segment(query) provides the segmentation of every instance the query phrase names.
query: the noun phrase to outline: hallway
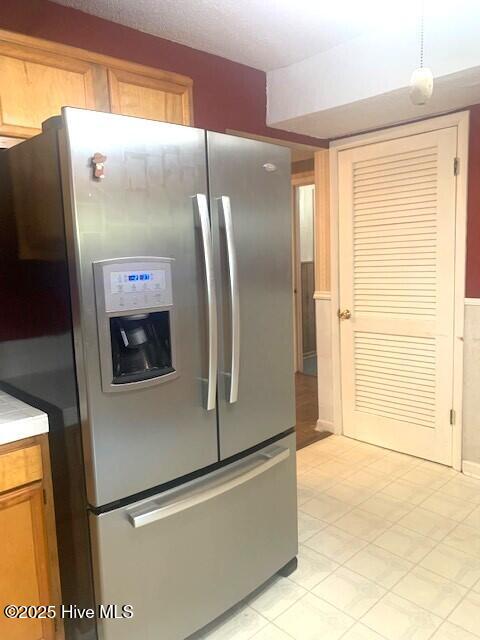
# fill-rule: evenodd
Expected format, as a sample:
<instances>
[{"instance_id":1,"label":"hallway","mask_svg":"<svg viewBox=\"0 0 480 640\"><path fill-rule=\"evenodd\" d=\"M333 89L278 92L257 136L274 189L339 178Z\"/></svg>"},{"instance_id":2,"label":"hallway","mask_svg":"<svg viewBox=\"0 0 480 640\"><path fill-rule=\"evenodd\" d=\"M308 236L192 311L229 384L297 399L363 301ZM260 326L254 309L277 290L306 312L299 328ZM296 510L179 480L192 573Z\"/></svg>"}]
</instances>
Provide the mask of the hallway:
<instances>
[{"instance_id":1,"label":"hallway","mask_svg":"<svg viewBox=\"0 0 480 640\"><path fill-rule=\"evenodd\" d=\"M295 375L296 399L296 413L297 421L296 428L297 450L301 449L325 437L324 433L315 431L318 413L317 377L297 372Z\"/></svg>"}]
</instances>

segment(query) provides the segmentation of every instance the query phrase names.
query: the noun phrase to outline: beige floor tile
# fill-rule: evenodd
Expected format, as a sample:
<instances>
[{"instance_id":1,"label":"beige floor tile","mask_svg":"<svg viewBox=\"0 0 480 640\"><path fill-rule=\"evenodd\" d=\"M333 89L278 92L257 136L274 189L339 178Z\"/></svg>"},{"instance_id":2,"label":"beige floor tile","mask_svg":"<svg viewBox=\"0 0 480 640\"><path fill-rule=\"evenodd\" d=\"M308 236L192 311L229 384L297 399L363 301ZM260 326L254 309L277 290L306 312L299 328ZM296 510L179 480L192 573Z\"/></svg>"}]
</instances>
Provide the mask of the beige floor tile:
<instances>
[{"instance_id":1,"label":"beige floor tile","mask_svg":"<svg viewBox=\"0 0 480 640\"><path fill-rule=\"evenodd\" d=\"M360 508L355 508L336 521L336 526L345 531L355 536L371 542L384 532L391 526L390 522L376 516L371 513Z\"/></svg>"},{"instance_id":2,"label":"beige floor tile","mask_svg":"<svg viewBox=\"0 0 480 640\"><path fill-rule=\"evenodd\" d=\"M313 536L327 526L326 523L300 510L299 509L298 516L298 537L300 543L304 542Z\"/></svg>"},{"instance_id":3,"label":"beige floor tile","mask_svg":"<svg viewBox=\"0 0 480 640\"><path fill-rule=\"evenodd\" d=\"M349 505L325 494L326 493L320 493L317 497L313 498L302 505L302 511L312 516L320 519L330 524L334 522L351 510L351 505Z\"/></svg>"},{"instance_id":4,"label":"beige floor tile","mask_svg":"<svg viewBox=\"0 0 480 640\"><path fill-rule=\"evenodd\" d=\"M410 562L380 547L370 544L359 552L344 564L346 567L370 579L385 588L390 589L415 566Z\"/></svg>"},{"instance_id":5,"label":"beige floor tile","mask_svg":"<svg viewBox=\"0 0 480 640\"><path fill-rule=\"evenodd\" d=\"M442 515L426 510L421 506L415 508L399 520L398 524L402 526L413 530L420 534L434 539L440 541L451 531L455 528L457 522Z\"/></svg>"},{"instance_id":6,"label":"beige floor tile","mask_svg":"<svg viewBox=\"0 0 480 640\"><path fill-rule=\"evenodd\" d=\"M443 541L444 544L451 546L477 558L480 558L480 530L464 524L460 524L449 533Z\"/></svg>"},{"instance_id":7,"label":"beige floor tile","mask_svg":"<svg viewBox=\"0 0 480 640\"><path fill-rule=\"evenodd\" d=\"M385 594L385 590L377 584L358 574L344 567L341 567L319 584L313 591L314 594L330 603L354 618L358 619L376 603Z\"/></svg>"},{"instance_id":8,"label":"beige floor tile","mask_svg":"<svg viewBox=\"0 0 480 640\"><path fill-rule=\"evenodd\" d=\"M381 518L391 521L392 523L397 521L413 509L413 506L409 503L404 502L386 494L379 492L364 502L362 504L361 508Z\"/></svg>"},{"instance_id":9,"label":"beige floor tile","mask_svg":"<svg viewBox=\"0 0 480 640\"><path fill-rule=\"evenodd\" d=\"M474 509L475 505L466 501L466 500L448 495L441 489L434 493L421 504L421 507L428 510L439 514L450 519L460 522L464 520Z\"/></svg>"},{"instance_id":10,"label":"beige floor tile","mask_svg":"<svg viewBox=\"0 0 480 640\"><path fill-rule=\"evenodd\" d=\"M355 472L348 477L348 482L362 487L371 488L379 492L384 487L391 482L391 479L381 474L367 470L369 468L363 468Z\"/></svg>"},{"instance_id":11,"label":"beige floor tile","mask_svg":"<svg viewBox=\"0 0 480 640\"><path fill-rule=\"evenodd\" d=\"M438 475L449 478L453 478L457 477L462 474L455 470L451 467L438 463L427 460L420 460L419 468L420 467Z\"/></svg>"},{"instance_id":12,"label":"beige floor tile","mask_svg":"<svg viewBox=\"0 0 480 640\"><path fill-rule=\"evenodd\" d=\"M377 460L383 457L372 451L368 450L364 450L360 448L356 447L345 452L340 455L339 458L342 462L345 462L351 465L354 465L358 468L365 466L372 463Z\"/></svg>"},{"instance_id":13,"label":"beige floor tile","mask_svg":"<svg viewBox=\"0 0 480 640\"><path fill-rule=\"evenodd\" d=\"M474 592L470 592L450 616L449 621L458 626L473 634L480 635L480 594Z\"/></svg>"},{"instance_id":14,"label":"beige floor tile","mask_svg":"<svg viewBox=\"0 0 480 640\"><path fill-rule=\"evenodd\" d=\"M322 441L317 442L316 445L320 448L325 448L328 450L333 450L337 452L344 452L352 448L359 446L359 441L354 440L350 438L343 436L333 435L328 438Z\"/></svg>"},{"instance_id":15,"label":"beige floor tile","mask_svg":"<svg viewBox=\"0 0 480 640\"><path fill-rule=\"evenodd\" d=\"M298 558L298 568L288 577L294 582L307 590L311 590L330 574L337 569L339 565L335 562L314 550L306 546L301 545L299 549Z\"/></svg>"},{"instance_id":16,"label":"beige floor tile","mask_svg":"<svg viewBox=\"0 0 480 640\"><path fill-rule=\"evenodd\" d=\"M323 456L328 457L328 456L332 459L338 459L349 451L353 451L353 447L348 446L339 445L335 443L331 444L330 437L316 444L321 446L316 447L316 452Z\"/></svg>"},{"instance_id":17,"label":"beige floor tile","mask_svg":"<svg viewBox=\"0 0 480 640\"><path fill-rule=\"evenodd\" d=\"M358 447L342 455L339 459L350 463L351 465L353 462L358 470L382 459L385 457L385 452L381 449L376 449L372 447L368 449Z\"/></svg>"},{"instance_id":18,"label":"beige floor tile","mask_svg":"<svg viewBox=\"0 0 480 640\"><path fill-rule=\"evenodd\" d=\"M372 630L361 623L356 623L342 638L341 640L384 640L384 638Z\"/></svg>"},{"instance_id":19,"label":"beige floor tile","mask_svg":"<svg viewBox=\"0 0 480 640\"><path fill-rule=\"evenodd\" d=\"M416 563L423 559L432 549L436 543L433 539L429 538L398 525L395 525L378 538L375 542L376 545L404 558L411 562Z\"/></svg>"},{"instance_id":20,"label":"beige floor tile","mask_svg":"<svg viewBox=\"0 0 480 640\"><path fill-rule=\"evenodd\" d=\"M325 601L309 593L276 619L275 624L297 640L339 640L354 623L354 619L340 611Z\"/></svg>"},{"instance_id":21,"label":"beige floor tile","mask_svg":"<svg viewBox=\"0 0 480 640\"><path fill-rule=\"evenodd\" d=\"M472 557L461 551L443 544L439 544L420 562L421 566L447 578L465 587L470 588L480 579L480 560Z\"/></svg>"},{"instance_id":22,"label":"beige floor tile","mask_svg":"<svg viewBox=\"0 0 480 640\"><path fill-rule=\"evenodd\" d=\"M474 635L470 633L458 626L446 621L440 627L433 636L431 640L478 640L478 636Z\"/></svg>"},{"instance_id":23,"label":"beige floor tile","mask_svg":"<svg viewBox=\"0 0 480 640\"><path fill-rule=\"evenodd\" d=\"M248 601L249 606L271 622L298 600L306 593L305 589L294 582L286 578L278 577L268 583Z\"/></svg>"},{"instance_id":24,"label":"beige floor tile","mask_svg":"<svg viewBox=\"0 0 480 640\"><path fill-rule=\"evenodd\" d=\"M451 496L477 504L480 504L480 481L463 475L458 475L445 484L442 488L441 491Z\"/></svg>"},{"instance_id":25,"label":"beige floor tile","mask_svg":"<svg viewBox=\"0 0 480 640\"><path fill-rule=\"evenodd\" d=\"M424 488L429 488L433 490L438 489L444 485L450 478L422 466L416 466L409 470L401 476L403 480L420 486Z\"/></svg>"},{"instance_id":26,"label":"beige floor tile","mask_svg":"<svg viewBox=\"0 0 480 640\"><path fill-rule=\"evenodd\" d=\"M299 479L299 486L316 491L323 491L337 482L334 475L325 474L318 468L314 467L306 471Z\"/></svg>"},{"instance_id":27,"label":"beige floor tile","mask_svg":"<svg viewBox=\"0 0 480 640\"><path fill-rule=\"evenodd\" d=\"M334 457L326 451L324 447L321 449L317 449L312 445L303 448L298 451L296 456L297 462L297 467L301 468L302 465L311 466L315 466L318 462L320 457L324 459L330 459Z\"/></svg>"},{"instance_id":28,"label":"beige floor tile","mask_svg":"<svg viewBox=\"0 0 480 640\"><path fill-rule=\"evenodd\" d=\"M463 524L464 524L480 529L480 506L479 506L474 509L474 511L464 520Z\"/></svg>"},{"instance_id":29,"label":"beige floor tile","mask_svg":"<svg viewBox=\"0 0 480 640\"><path fill-rule=\"evenodd\" d=\"M339 563L343 563L350 558L367 545L367 542L357 537L351 535L333 526L328 526L317 534L307 540L305 544L306 546Z\"/></svg>"},{"instance_id":30,"label":"beige floor tile","mask_svg":"<svg viewBox=\"0 0 480 640\"><path fill-rule=\"evenodd\" d=\"M315 468L323 474L333 478L338 481L352 474L355 470L355 466L350 463L338 458L333 460L327 461L321 465L317 465Z\"/></svg>"},{"instance_id":31,"label":"beige floor tile","mask_svg":"<svg viewBox=\"0 0 480 640\"><path fill-rule=\"evenodd\" d=\"M368 470L379 473L388 475L394 478L402 475L416 465L411 459L406 458L403 460L388 455L374 462L368 466Z\"/></svg>"},{"instance_id":32,"label":"beige floor tile","mask_svg":"<svg viewBox=\"0 0 480 640\"><path fill-rule=\"evenodd\" d=\"M415 505L419 504L432 494L432 490L430 489L421 487L412 483L407 482L402 479L397 479L382 489L382 493L389 495L399 500Z\"/></svg>"},{"instance_id":33,"label":"beige floor tile","mask_svg":"<svg viewBox=\"0 0 480 640\"><path fill-rule=\"evenodd\" d=\"M289 635L271 623L270 623L255 635L254 635L252 640L291 640L292 636Z\"/></svg>"},{"instance_id":34,"label":"beige floor tile","mask_svg":"<svg viewBox=\"0 0 480 640\"><path fill-rule=\"evenodd\" d=\"M259 631L269 623L266 619L248 606L245 606L229 615L224 616L208 627L208 630L198 635L198 640L250 640Z\"/></svg>"},{"instance_id":35,"label":"beige floor tile","mask_svg":"<svg viewBox=\"0 0 480 640\"><path fill-rule=\"evenodd\" d=\"M303 486L297 482L297 501L298 507L302 506L306 502L314 497L318 493L314 489L308 488Z\"/></svg>"},{"instance_id":36,"label":"beige floor tile","mask_svg":"<svg viewBox=\"0 0 480 640\"><path fill-rule=\"evenodd\" d=\"M376 453L380 455L387 455L392 452L387 449L358 440L356 440L356 445L359 450L362 450Z\"/></svg>"},{"instance_id":37,"label":"beige floor tile","mask_svg":"<svg viewBox=\"0 0 480 640\"><path fill-rule=\"evenodd\" d=\"M391 590L398 595L414 602L420 606L445 619L458 604L465 595L467 591L465 588L443 577L433 573L420 567L416 567L406 576Z\"/></svg>"},{"instance_id":38,"label":"beige floor tile","mask_svg":"<svg viewBox=\"0 0 480 640\"><path fill-rule=\"evenodd\" d=\"M347 478L342 482L336 483L325 490L324 494L337 499L352 506L352 507L357 506L375 494L375 489L361 487L352 483Z\"/></svg>"},{"instance_id":39,"label":"beige floor tile","mask_svg":"<svg viewBox=\"0 0 480 640\"><path fill-rule=\"evenodd\" d=\"M428 640L442 622L441 618L421 608L417 605L394 594L388 593L362 618L362 622L389 640Z\"/></svg>"}]
</instances>

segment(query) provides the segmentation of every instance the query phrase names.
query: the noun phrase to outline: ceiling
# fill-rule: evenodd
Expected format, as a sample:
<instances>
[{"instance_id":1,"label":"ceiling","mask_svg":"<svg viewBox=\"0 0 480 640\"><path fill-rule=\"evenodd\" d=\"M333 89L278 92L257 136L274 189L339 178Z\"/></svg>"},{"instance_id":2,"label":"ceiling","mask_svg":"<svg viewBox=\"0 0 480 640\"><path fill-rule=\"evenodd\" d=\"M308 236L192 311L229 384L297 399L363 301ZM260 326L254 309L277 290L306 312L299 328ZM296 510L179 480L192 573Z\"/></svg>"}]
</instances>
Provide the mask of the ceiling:
<instances>
[{"instance_id":1,"label":"ceiling","mask_svg":"<svg viewBox=\"0 0 480 640\"><path fill-rule=\"evenodd\" d=\"M379 0L365 0L361 3L350 0L338 0L334 3L323 0L122 0L52 0L58 4L69 6L123 25L266 71L282 67L302 60L314 54L331 48L356 36L363 30L371 26L371 14L364 5L378 4ZM354 8L360 4L363 8L361 15Z\"/></svg>"}]
</instances>

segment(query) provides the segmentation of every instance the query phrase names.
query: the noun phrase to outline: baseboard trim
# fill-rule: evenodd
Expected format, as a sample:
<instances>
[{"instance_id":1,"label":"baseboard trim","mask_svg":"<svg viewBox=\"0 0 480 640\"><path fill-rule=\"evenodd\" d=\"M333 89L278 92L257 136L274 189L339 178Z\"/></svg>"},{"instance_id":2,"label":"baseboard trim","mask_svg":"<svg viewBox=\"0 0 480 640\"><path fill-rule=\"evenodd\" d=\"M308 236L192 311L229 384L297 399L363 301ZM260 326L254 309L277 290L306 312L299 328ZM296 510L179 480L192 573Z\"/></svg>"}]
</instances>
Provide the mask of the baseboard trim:
<instances>
[{"instance_id":1,"label":"baseboard trim","mask_svg":"<svg viewBox=\"0 0 480 640\"><path fill-rule=\"evenodd\" d=\"M333 422L318 419L316 425L315 430L318 431L328 431L332 433L334 433L334 427Z\"/></svg>"},{"instance_id":2,"label":"baseboard trim","mask_svg":"<svg viewBox=\"0 0 480 640\"><path fill-rule=\"evenodd\" d=\"M465 298L465 305L468 306L480 306L480 298Z\"/></svg>"},{"instance_id":3,"label":"baseboard trim","mask_svg":"<svg viewBox=\"0 0 480 640\"><path fill-rule=\"evenodd\" d=\"M480 463L469 461L464 460L462 463L462 470L465 475L468 476L480 479Z\"/></svg>"}]
</instances>

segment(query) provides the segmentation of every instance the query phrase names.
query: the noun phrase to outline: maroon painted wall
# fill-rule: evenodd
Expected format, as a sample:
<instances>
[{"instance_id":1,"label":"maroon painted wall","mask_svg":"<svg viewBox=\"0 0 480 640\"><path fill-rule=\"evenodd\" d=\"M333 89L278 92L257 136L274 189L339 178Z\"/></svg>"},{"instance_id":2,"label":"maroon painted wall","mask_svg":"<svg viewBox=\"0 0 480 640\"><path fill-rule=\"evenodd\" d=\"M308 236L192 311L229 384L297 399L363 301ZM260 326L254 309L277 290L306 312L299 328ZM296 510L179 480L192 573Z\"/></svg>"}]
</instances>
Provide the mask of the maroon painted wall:
<instances>
[{"instance_id":1,"label":"maroon painted wall","mask_svg":"<svg viewBox=\"0 0 480 640\"><path fill-rule=\"evenodd\" d=\"M0 0L0 28L19 32L176 72L189 76L194 80L194 110L195 124L199 127L222 131L231 129L298 142L326 146L325 141L270 128L265 124L266 100L266 78L264 72L152 36L43 0ZM480 297L480 104L471 107L468 209L466 297Z\"/></svg>"},{"instance_id":2,"label":"maroon painted wall","mask_svg":"<svg viewBox=\"0 0 480 640\"><path fill-rule=\"evenodd\" d=\"M194 83L194 117L196 126L221 131L232 129L297 142L322 146L328 145L325 141L267 127L265 119L266 109L266 76L264 72L206 53L156 37L44 0L0 0L0 28L50 40L158 68L183 74L192 78Z\"/></svg>"}]
</instances>

